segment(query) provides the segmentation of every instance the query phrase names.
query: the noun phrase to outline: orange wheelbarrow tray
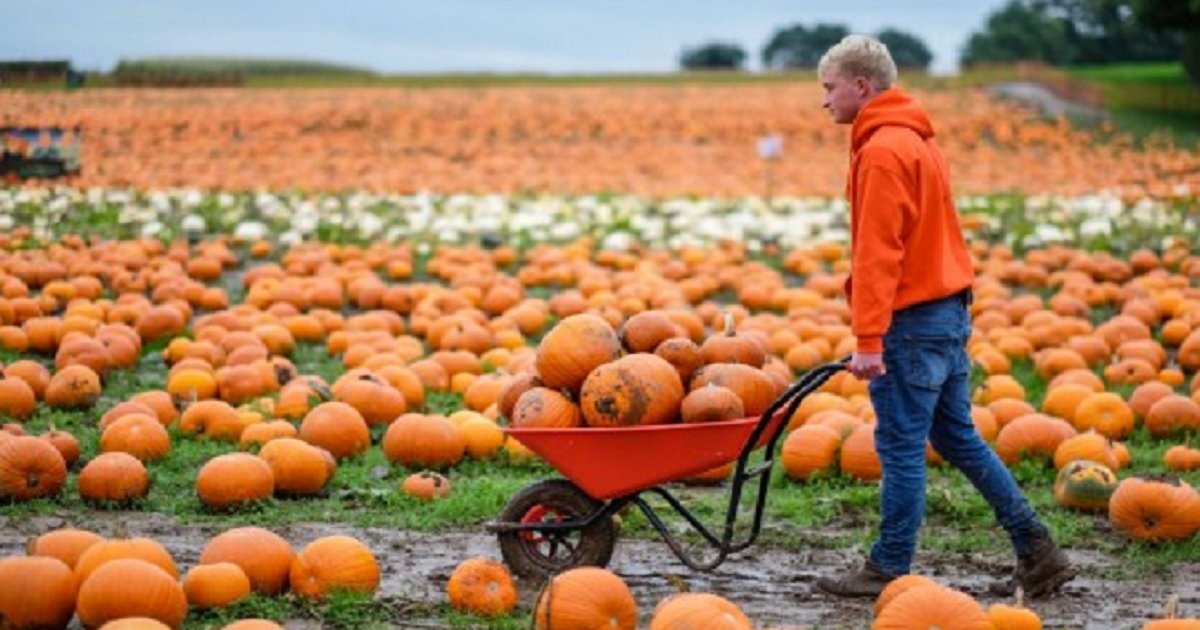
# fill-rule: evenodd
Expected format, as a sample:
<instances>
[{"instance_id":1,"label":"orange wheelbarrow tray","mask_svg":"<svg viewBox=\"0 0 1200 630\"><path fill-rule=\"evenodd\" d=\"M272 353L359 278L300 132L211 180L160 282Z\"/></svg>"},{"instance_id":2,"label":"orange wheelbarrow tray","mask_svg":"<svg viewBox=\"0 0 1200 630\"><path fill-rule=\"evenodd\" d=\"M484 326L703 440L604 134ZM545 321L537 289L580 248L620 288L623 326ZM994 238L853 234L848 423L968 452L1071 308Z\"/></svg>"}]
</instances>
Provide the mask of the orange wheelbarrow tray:
<instances>
[{"instance_id":1,"label":"orange wheelbarrow tray","mask_svg":"<svg viewBox=\"0 0 1200 630\"><path fill-rule=\"evenodd\" d=\"M845 359L811 369L774 401L761 416L723 422L606 428L504 428L505 432L537 454L565 478L537 481L514 494L498 518L486 525L498 535L503 557L516 574L542 578L575 566L606 566L616 543L614 514L631 503L637 506L684 564L695 570L712 570L729 555L752 545L759 532L778 438L799 404L845 366ZM725 523L720 535L710 531L661 484L678 481L736 460ZM706 561L684 549L652 508L641 496L642 492L661 496L718 553ZM750 482L757 483L757 499L751 531L743 541L732 540L743 489ZM764 460L748 468L751 454L766 446Z\"/></svg>"}]
</instances>

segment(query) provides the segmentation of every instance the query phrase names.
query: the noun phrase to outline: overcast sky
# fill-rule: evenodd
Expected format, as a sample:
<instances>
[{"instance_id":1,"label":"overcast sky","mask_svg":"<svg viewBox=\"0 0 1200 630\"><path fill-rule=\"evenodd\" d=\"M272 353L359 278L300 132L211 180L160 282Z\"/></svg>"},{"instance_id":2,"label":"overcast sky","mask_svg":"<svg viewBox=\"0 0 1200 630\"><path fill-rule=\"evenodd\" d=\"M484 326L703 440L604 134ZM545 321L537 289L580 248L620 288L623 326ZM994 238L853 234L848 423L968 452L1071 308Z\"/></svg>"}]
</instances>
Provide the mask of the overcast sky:
<instances>
[{"instance_id":1,"label":"overcast sky","mask_svg":"<svg viewBox=\"0 0 1200 630\"><path fill-rule=\"evenodd\" d=\"M108 70L121 58L181 55L219 55L302 58L348 63L390 73L465 72L475 71L568 73L579 72L664 72L676 69L680 50L715 39L741 44L749 54L751 68L758 69L761 49L777 27L799 23L810 26L821 21L845 24L854 32L873 33L888 25L915 33L926 41L935 55L934 72L955 72L960 46L1004 0L909 1L885 0L611 0L341 0L0 0L0 58L70 59L82 70Z\"/></svg>"}]
</instances>

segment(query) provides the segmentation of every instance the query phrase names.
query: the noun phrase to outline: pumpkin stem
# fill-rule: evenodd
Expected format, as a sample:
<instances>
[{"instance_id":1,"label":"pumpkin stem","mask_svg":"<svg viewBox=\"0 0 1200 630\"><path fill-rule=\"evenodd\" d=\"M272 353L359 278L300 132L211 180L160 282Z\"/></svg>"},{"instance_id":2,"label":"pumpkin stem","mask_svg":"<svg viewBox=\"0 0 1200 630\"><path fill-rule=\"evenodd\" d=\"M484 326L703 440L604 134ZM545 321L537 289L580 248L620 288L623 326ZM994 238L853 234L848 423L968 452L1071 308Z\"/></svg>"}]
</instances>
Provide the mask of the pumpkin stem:
<instances>
[{"instance_id":1,"label":"pumpkin stem","mask_svg":"<svg viewBox=\"0 0 1200 630\"><path fill-rule=\"evenodd\" d=\"M1015 593L1015 603L1016 607L1023 607L1024 597L1025 593L1022 587L1018 586Z\"/></svg>"},{"instance_id":2,"label":"pumpkin stem","mask_svg":"<svg viewBox=\"0 0 1200 630\"><path fill-rule=\"evenodd\" d=\"M735 335L734 326L734 320L732 312L728 310L722 312L724 323L723 332L725 336L731 337Z\"/></svg>"},{"instance_id":3,"label":"pumpkin stem","mask_svg":"<svg viewBox=\"0 0 1200 630\"><path fill-rule=\"evenodd\" d=\"M38 538L37 536L28 536L26 543L26 555L31 556L36 555L36 553Z\"/></svg>"},{"instance_id":4,"label":"pumpkin stem","mask_svg":"<svg viewBox=\"0 0 1200 630\"><path fill-rule=\"evenodd\" d=\"M1168 599L1164 613L1164 619L1177 619L1180 600L1178 593L1172 593Z\"/></svg>"}]
</instances>

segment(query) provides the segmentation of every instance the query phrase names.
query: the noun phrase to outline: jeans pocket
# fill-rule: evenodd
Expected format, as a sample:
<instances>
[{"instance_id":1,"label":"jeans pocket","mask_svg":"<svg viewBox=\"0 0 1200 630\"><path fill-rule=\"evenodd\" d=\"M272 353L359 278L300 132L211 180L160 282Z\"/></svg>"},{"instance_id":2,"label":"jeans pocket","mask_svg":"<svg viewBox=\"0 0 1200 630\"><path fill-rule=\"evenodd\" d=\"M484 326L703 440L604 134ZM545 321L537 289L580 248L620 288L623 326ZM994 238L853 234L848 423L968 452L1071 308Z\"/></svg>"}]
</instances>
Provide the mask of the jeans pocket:
<instances>
[{"instance_id":1,"label":"jeans pocket","mask_svg":"<svg viewBox=\"0 0 1200 630\"><path fill-rule=\"evenodd\" d=\"M952 336L908 336L905 341L905 366L906 370L905 379L915 387L932 391L940 390L956 367L957 353L963 352L960 342Z\"/></svg>"}]
</instances>

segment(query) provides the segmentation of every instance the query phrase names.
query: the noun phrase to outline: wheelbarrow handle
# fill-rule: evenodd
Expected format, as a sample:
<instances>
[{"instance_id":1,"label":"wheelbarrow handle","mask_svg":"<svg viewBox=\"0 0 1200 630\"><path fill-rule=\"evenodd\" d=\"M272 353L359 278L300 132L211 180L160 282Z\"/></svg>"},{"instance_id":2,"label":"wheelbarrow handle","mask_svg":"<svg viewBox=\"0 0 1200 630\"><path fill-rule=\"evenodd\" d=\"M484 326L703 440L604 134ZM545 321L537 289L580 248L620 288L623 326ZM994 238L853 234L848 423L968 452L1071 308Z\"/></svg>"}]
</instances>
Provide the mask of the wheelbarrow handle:
<instances>
[{"instance_id":1,"label":"wheelbarrow handle","mask_svg":"<svg viewBox=\"0 0 1200 630\"><path fill-rule=\"evenodd\" d=\"M846 355L837 360L818 366L807 372L775 399L763 413L743 449L742 458L746 459L751 451L755 450L763 433L770 425L772 420L785 406L789 407L786 414L789 418L805 397L818 389L835 374L847 368L852 355ZM785 426L785 422L780 422L770 440L768 448L772 446Z\"/></svg>"}]
</instances>

